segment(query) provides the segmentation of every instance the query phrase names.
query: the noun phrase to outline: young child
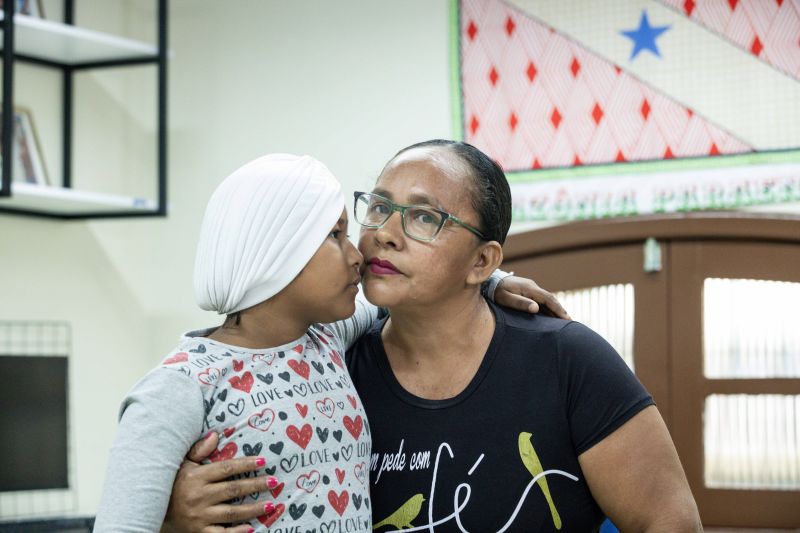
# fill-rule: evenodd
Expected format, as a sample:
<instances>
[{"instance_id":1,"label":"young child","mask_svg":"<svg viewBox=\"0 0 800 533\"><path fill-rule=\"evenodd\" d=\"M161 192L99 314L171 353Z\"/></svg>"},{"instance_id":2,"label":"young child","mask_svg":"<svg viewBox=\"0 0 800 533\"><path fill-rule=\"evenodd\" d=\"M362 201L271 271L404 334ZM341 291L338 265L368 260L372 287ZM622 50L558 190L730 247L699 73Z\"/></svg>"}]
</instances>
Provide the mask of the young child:
<instances>
[{"instance_id":1,"label":"young child","mask_svg":"<svg viewBox=\"0 0 800 533\"><path fill-rule=\"evenodd\" d=\"M362 257L347 238L347 214L339 184L324 165L310 157L275 154L253 160L226 178L211 196L203 221L196 258L194 288L199 307L227 315L221 327L187 333L162 363L137 383L122 402L118 432L112 449L95 532L152 532L161 529L178 467L195 441L216 431L220 439L211 461L254 456L264 488L233 503L263 506L263 515L250 522L251 531L372 531L368 478L371 441L366 415L344 365L344 352L376 319L378 309L357 295ZM496 272L486 292L491 296L503 273Z\"/></svg>"},{"instance_id":2,"label":"young child","mask_svg":"<svg viewBox=\"0 0 800 533\"><path fill-rule=\"evenodd\" d=\"M264 515L250 523L253 529L371 531L368 473L370 438L366 417L343 362L344 351L378 314L376 308L362 300L354 301L359 289L361 256L347 238L347 214L339 184L324 165L310 157L275 154L255 159L230 175L211 196L202 225L195 267L195 296L201 308L228 315L222 327L187 333L161 364L138 382L124 400L94 531L159 531L166 511L175 474L193 442L212 431L219 433L219 446L211 460L254 455L264 477L263 489L244 498L241 503L263 503Z\"/></svg>"}]
</instances>

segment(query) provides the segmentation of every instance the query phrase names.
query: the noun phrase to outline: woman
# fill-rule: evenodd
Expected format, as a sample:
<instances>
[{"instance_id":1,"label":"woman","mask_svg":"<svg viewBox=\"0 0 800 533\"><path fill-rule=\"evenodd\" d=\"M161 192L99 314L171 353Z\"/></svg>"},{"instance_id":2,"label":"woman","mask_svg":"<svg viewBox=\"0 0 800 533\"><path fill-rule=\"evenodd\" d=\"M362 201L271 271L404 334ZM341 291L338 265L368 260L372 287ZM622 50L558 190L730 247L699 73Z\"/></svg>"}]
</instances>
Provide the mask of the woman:
<instances>
[{"instance_id":1,"label":"woman","mask_svg":"<svg viewBox=\"0 0 800 533\"><path fill-rule=\"evenodd\" d=\"M372 425L373 445L371 480L374 528L380 532L409 527L439 531L591 531L599 526L605 514L624 530L692 531L700 527L696 509L669 435L650 397L613 349L600 337L578 323L540 316L524 316L493 306L481 297L475 287L502 262L502 246L510 221L510 197L503 171L479 150L461 143L434 140L404 149L385 166L372 194L359 196L355 219L364 226L358 246L368 267L362 280L367 299L390 310L390 318L377 324L348 351L348 366ZM410 232L407 204L425 204L453 214L482 233L478 236L454 224L436 225L443 215L420 218L430 223ZM393 212L406 209L403 220Z\"/></svg>"},{"instance_id":2,"label":"woman","mask_svg":"<svg viewBox=\"0 0 800 533\"><path fill-rule=\"evenodd\" d=\"M699 531L698 513L671 439L651 398L607 342L580 324L542 316L530 317L495 307L480 296L479 286L502 261L502 245L510 223L510 193L502 170L482 152L463 143L432 141L402 149L384 168L372 194L357 193L355 218L363 226L359 246L367 265L362 283L368 300L389 310L389 318L379 322L348 351L348 366L372 427L373 451L370 463L371 503L376 531L593 531L606 515L623 531Z\"/></svg>"}]
</instances>

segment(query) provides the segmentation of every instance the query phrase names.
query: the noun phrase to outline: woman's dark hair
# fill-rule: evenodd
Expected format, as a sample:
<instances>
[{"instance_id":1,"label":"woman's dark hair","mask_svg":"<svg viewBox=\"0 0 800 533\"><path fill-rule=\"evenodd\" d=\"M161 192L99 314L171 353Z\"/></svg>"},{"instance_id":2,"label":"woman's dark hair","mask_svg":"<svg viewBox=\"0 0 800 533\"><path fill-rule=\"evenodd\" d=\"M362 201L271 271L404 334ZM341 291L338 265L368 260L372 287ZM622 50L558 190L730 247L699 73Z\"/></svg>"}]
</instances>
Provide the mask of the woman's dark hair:
<instances>
[{"instance_id":1,"label":"woman's dark hair","mask_svg":"<svg viewBox=\"0 0 800 533\"><path fill-rule=\"evenodd\" d=\"M481 233L489 240L493 240L503 244L507 235L511 221L511 196L509 184L501 167L492 159L474 146L464 142L439 139L435 139L414 144L399 151L394 158L407 151L418 148L435 147L445 147L454 152L471 170L474 186L471 192L471 201L473 208L479 216Z\"/></svg>"}]
</instances>

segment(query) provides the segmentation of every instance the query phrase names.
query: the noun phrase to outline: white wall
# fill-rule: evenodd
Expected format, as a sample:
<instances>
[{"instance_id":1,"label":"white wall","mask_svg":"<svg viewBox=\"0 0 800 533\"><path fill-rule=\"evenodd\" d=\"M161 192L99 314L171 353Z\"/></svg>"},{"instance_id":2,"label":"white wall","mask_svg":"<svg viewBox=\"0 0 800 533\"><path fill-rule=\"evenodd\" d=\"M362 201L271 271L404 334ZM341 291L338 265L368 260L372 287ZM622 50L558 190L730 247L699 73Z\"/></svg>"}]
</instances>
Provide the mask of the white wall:
<instances>
[{"instance_id":1,"label":"white wall","mask_svg":"<svg viewBox=\"0 0 800 533\"><path fill-rule=\"evenodd\" d=\"M69 399L72 455L78 487L77 502L81 511L88 512L96 505L104 460L112 436L119 399L136 377L142 375L152 364L153 345L147 333L149 321L133 293L86 224L67 224L36 220L1 217L0 226L0 320L24 321L29 320L67 321L71 324L73 356L69 365L70 394ZM36 501L22 498L3 502L0 517L5 518L12 514L25 514L40 510Z\"/></svg>"},{"instance_id":2,"label":"white wall","mask_svg":"<svg viewBox=\"0 0 800 533\"><path fill-rule=\"evenodd\" d=\"M117 404L129 387L162 357L183 330L215 323L218 318L196 310L190 288L197 231L209 193L230 171L261 154L278 151L310 154L325 162L343 183L348 197L354 189L369 188L387 159L403 146L422 139L450 136L448 61L448 5L446 0L362 1L174 0L170 1L169 146L170 213L168 219L67 222L0 215L0 320L61 319L72 322L71 401L77 475L77 514L94 513L103 481L107 450L114 436ZM103 72L82 76L77 88L74 185L95 189L133 193L153 186L153 76L144 69L128 72ZM17 79L17 101L33 109L52 179L60 182L59 78L53 73L26 67ZM151 0L77 0L77 22L81 25L153 41ZM59 2L44 0L48 18L59 17ZM0 509L0 518L30 513L32 509Z\"/></svg>"}]
</instances>

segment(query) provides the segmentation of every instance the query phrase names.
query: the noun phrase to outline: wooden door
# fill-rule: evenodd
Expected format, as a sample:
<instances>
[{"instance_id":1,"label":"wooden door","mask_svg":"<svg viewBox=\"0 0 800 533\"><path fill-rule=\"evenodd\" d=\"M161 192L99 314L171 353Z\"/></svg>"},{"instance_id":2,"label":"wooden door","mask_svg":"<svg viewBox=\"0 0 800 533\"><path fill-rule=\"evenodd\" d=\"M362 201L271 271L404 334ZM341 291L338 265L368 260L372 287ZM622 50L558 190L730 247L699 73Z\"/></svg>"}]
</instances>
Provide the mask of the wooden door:
<instances>
[{"instance_id":1,"label":"wooden door","mask_svg":"<svg viewBox=\"0 0 800 533\"><path fill-rule=\"evenodd\" d=\"M787 302L789 296L800 296L800 245L745 241L728 242L698 241L672 243L670 271L671 376L673 417L681 421L670 428L705 524L725 526L770 527L796 527L800 525L800 374L800 334L800 302Z\"/></svg>"},{"instance_id":2,"label":"wooden door","mask_svg":"<svg viewBox=\"0 0 800 533\"><path fill-rule=\"evenodd\" d=\"M633 370L654 397L673 438L705 525L727 527L800 528L800 218L714 214L698 214L583 222L511 236L505 247L505 269L530 278L567 300L580 293L596 294L587 306L569 310L574 318L601 332L602 317L630 313L626 303L613 296L613 286L633 291ZM658 239L662 268L644 272L644 243L649 236ZM621 343L610 342L622 353Z\"/></svg>"}]
</instances>

